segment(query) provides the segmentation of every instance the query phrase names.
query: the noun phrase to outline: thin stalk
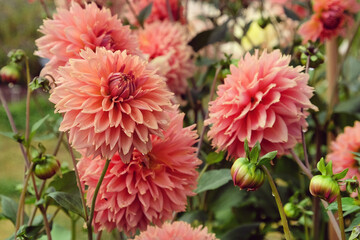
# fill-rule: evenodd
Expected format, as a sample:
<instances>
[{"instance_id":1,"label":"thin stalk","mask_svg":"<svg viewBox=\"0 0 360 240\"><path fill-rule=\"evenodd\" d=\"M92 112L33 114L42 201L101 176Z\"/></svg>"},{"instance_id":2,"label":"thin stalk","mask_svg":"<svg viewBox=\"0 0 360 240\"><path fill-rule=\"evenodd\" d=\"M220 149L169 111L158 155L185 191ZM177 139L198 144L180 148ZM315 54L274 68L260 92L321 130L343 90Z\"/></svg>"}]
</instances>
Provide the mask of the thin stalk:
<instances>
[{"instance_id":1,"label":"thin stalk","mask_svg":"<svg viewBox=\"0 0 360 240\"><path fill-rule=\"evenodd\" d=\"M338 38L334 37L326 41L325 45L326 49L326 77L328 82L327 95L328 109L328 119L331 114L332 114L334 105L338 102L337 79L338 81L338 50L337 39Z\"/></svg>"},{"instance_id":2,"label":"thin stalk","mask_svg":"<svg viewBox=\"0 0 360 240\"><path fill-rule=\"evenodd\" d=\"M340 194L337 196L338 210L339 225L341 232L341 240L346 240L345 234L344 223L343 213L342 206L341 196Z\"/></svg>"},{"instance_id":3,"label":"thin stalk","mask_svg":"<svg viewBox=\"0 0 360 240\"><path fill-rule=\"evenodd\" d=\"M46 14L47 18L50 18L50 14L46 4L44 1L45 0L40 0L40 2Z\"/></svg>"},{"instance_id":4,"label":"thin stalk","mask_svg":"<svg viewBox=\"0 0 360 240\"><path fill-rule=\"evenodd\" d=\"M30 144L29 140L30 130L30 102L31 92L32 92L29 86L31 80L30 77L30 71L28 58L26 56L25 60L26 68L27 90L26 103L26 124L25 135L27 155L28 155Z\"/></svg>"},{"instance_id":5,"label":"thin stalk","mask_svg":"<svg viewBox=\"0 0 360 240\"><path fill-rule=\"evenodd\" d=\"M279 194L274 181L270 173L266 167L267 166L261 165L261 167L265 173L269 182L273 195L275 198L276 203L279 211L283 227L286 240L290 240L292 239L290 230L288 224L285 212L284 211L283 205Z\"/></svg>"},{"instance_id":6,"label":"thin stalk","mask_svg":"<svg viewBox=\"0 0 360 240\"><path fill-rule=\"evenodd\" d=\"M87 223L88 237L89 240L92 240L92 222L94 215L95 205L98 193L101 185L104 178L110 162L110 159L107 159L104 166L103 170L99 179L94 193L90 210L90 216Z\"/></svg>"},{"instance_id":7,"label":"thin stalk","mask_svg":"<svg viewBox=\"0 0 360 240\"><path fill-rule=\"evenodd\" d=\"M311 172L303 163L296 154L293 149L290 149L290 152L293 157L295 161L301 169L305 174L306 175L307 175L310 180L313 176L311 173Z\"/></svg>"},{"instance_id":8,"label":"thin stalk","mask_svg":"<svg viewBox=\"0 0 360 240\"><path fill-rule=\"evenodd\" d=\"M304 214L304 224L305 236L305 240L309 240L309 233L307 225L306 217Z\"/></svg>"},{"instance_id":9,"label":"thin stalk","mask_svg":"<svg viewBox=\"0 0 360 240\"><path fill-rule=\"evenodd\" d=\"M216 70L214 78L212 84L210 92L209 102L211 102L213 98L215 91L216 81L220 71L222 67L223 66L219 66ZM200 151L203 139L207 126L204 125L201 132L199 141L198 143L196 155L199 156ZM205 121L207 119L209 114L207 110L205 117Z\"/></svg>"},{"instance_id":10,"label":"thin stalk","mask_svg":"<svg viewBox=\"0 0 360 240\"><path fill-rule=\"evenodd\" d=\"M144 28L142 24L140 22L134 8L133 7L129 1L130 0L126 0L126 2L131 12L135 18L137 22L141 28Z\"/></svg>"},{"instance_id":11,"label":"thin stalk","mask_svg":"<svg viewBox=\"0 0 360 240\"><path fill-rule=\"evenodd\" d=\"M102 232L103 231L99 231L96 237L96 240L101 240Z\"/></svg>"},{"instance_id":12,"label":"thin stalk","mask_svg":"<svg viewBox=\"0 0 360 240\"><path fill-rule=\"evenodd\" d=\"M71 240L76 240L76 223L77 221L73 219L71 219Z\"/></svg>"},{"instance_id":13,"label":"thin stalk","mask_svg":"<svg viewBox=\"0 0 360 240\"><path fill-rule=\"evenodd\" d=\"M74 168L76 179L80 194L81 200L84 210L85 221L87 222L88 220L88 215L86 203L84 196L84 193L82 188L80 179L79 174L77 167L76 160L71 146L69 141L69 137L68 133L66 133L67 139L68 148L71 156L72 161Z\"/></svg>"},{"instance_id":14,"label":"thin stalk","mask_svg":"<svg viewBox=\"0 0 360 240\"><path fill-rule=\"evenodd\" d=\"M173 22L174 22L174 18L172 12L170 4L170 1L168 0L166 0L166 6L170 21Z\"/></svg>"},{"instance_id":15,"label":"thin stalk","mask_svg":"<svg viewBox=\"0 0 360 240\"><path fill-rule=\"evenodd\" d=\"M39 208L42 215L43 216L44 226L47 236L48 240L52 240L50 226L49 222L47 218L46 211L43 206L44 205L39 205Z\"/></svg>"},{"instance_id":16,"label":"thin stalk","mask_svg":"<svg viewBox=\"0 0 360 240\"><path fill-rule=\"evenodd\" d=\"M303 127L301 125L301 134L303 150L304 154L305 164L308 169L310 168L309 160L308 157L307 148L305 140L305 135ZM309 71L310 57L311 56L307 56L307 57L305 72L307 75ZM301 108L301 112L303 112L303 108Z\"/></svg>"},{"instance_id":17,"label":"thin stalk","mask_svg":"<svg viewBox=\"0 0 360 240\"><path fill-rule=\"evenodd\" d=\"M21 219L22 219L21 215L23 215L23 211L25 202L25 198L27 190L29 180L32 173L33 163L31 163L30 167L26 176L24 180L23 187L20 197L17 212L17 214L15 228L15 237L21 225Z\"/></svg>"}]
</instances>

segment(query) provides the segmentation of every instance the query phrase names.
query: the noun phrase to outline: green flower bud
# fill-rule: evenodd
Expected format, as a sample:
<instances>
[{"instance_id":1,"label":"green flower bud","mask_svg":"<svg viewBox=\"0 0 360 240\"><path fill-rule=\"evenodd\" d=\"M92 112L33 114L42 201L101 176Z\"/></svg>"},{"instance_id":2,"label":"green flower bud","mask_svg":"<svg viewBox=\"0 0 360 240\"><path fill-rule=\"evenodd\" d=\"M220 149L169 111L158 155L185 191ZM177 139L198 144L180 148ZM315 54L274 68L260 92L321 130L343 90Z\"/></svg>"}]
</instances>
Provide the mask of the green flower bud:
<instances>
[{"instance_id":1,"label":"green flower bud","mask_svg":"<svg viewBox=\"0 0 360 240\"><path fill-rule=\"evenodd\" d=\"M246 158L238 158L234 163L231 168L231 175L235 186L236 184L241 189L245 189L248 191L253 191L259 188L264 182L265 178L265 174L262 169L256 166L256 164L252 163Z\"/></svg>"},{"instance_id":2,"label":"green flower bud","mask_svg":"<svg viewBox=\"0 0 360 240\"><path fill-rule=\"evenodd\" d=\"M17 66L16 64L12 63L9 64L1 68L0 73L1 78L3 82L10 83L15 83L19 81L20 77L20 71Z\"/></svg>"},{"instance_id":3,"label":"green flower bud","mask_svg":"<svg viewBox=\"0 0 360 240\"><path fill-rule=\"evenodd\" d=\"M47 155L43 157L42 156L41 160L37 160L35 163L34 170L34 174L39 178L44 180L50 178L55 175L55 174L60 168L60 162L53 156Z\"/></svg>"},{"instance_id":4,"label":"green flower bud","mask_svg":"<svg viewBox=\"0 0 360 240\"><path fill-rule=\"evenodd\" d=\"M297 219L300 215L300 209L294 204L290 202L284 205L284 211L287 217L291 219Z\"/></svg>"},{"instance_id":5,"label":"green flower bud","mask_svg":"<svg viewBox=\"0 0 360 240\"><path fill-rule=\"evenodd\" d=\"M314 196L321 198L330 203L334 202L339 194L340 194L340 189L336 180L335 180L329 176L319 175L315 175L311 180L309 188L311 194Z\"/></svg>"}]
</instances>

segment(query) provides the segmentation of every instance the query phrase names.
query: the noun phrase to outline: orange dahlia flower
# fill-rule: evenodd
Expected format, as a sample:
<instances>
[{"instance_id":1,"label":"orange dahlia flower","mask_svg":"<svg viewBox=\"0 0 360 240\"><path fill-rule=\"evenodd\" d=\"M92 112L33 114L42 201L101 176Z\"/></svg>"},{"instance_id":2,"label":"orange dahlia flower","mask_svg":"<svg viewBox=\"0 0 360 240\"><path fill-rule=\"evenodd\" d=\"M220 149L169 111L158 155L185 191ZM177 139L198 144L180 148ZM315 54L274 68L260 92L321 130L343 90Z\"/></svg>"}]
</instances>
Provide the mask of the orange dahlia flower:
<instances>
[{"instance_id":1,"label":"orange dahlia flower","mask_svg":"<svg viewBox=\"0 0 360 240\"><path fill-rule=\"evenodd\" d=\"M111 158L117 151L124 162L129 162L134 146L143 154L147 153L151 148L150 134L162 135L162 130L167 127L169 119L164 111L171 106L170 100L172 93L167 90L166 84L163 78L155 74L153 70L148 67L147 63L137 56L127 55L126 51L118 51L114 52L98 47L94 53L90 48L80 52L80 59L71 59L68 65L60 68L58 82L50 96L50 101L56 104L56 111L64 114L60 127L60 131L69 131L71 144L78 150L85 150L87 155L100 156L104 158Z\"/></svg>"},{"instance_id":2,"label":"orange dahlia flower","mask_svg":"<svg viewBox=\"0 0 360 240\"><path fill-rule=\"evenodd\" d=\"M64 66L70 58L79 58L81 49L89 48L94 50L98 47L104 47L109 50L127 50L127 54L139 54L138 44L136 36L132 34L129 26L124 26L117 16L112 16L110 10L105 8L99 9L95 3L87 4L84 9L78 3L73 3L70 10L59 8L53 18L45 20L39 31L45 35L36 40L36 44L38 49L35 54L39 56L50 60L42 71L42 74L52 74L57 78L56 70L60 66Z\"/></svg>"},{"instance_id":3,"label":"orange dahlia flower","mask_svg":"<svg viewBox=\"0 0 360 240\"><path fill-rule=\"evenodd\" d=\"M209 112L209 118L205 123L211 125L208 135L212 141L212 145L220 150L227 150L229 155L236 158L245 156L244 147L244 141L247 139L251 148L258 140L261 144L262 154L277 150L279 155L286 153L288 149L292 148L297 142L301 140L301 127L306 128L307 126L306 117L308 108L317 109L309 100L313 94L313 88L307 85L309 76L301 72L303 68L289 66L290 60L290 56L282 56L280 50L276 50L270 53L264 51L260 56L257 50L254 55L246 54L244 58L239 61L238 66L230 65L231 74L226 77L224 84L219 85L217 93L219 97L210 103Z\"/></svg>"},{"instance_id":4,"label":"orange dahlia flower","mask_svg":"<svg viewBox=\"0 0 360 240\"><path fill-rule=\"evenodd\" d=\"M172 239L185 240L217 240L215 234L209 233L206 227L200 226L196 228L192 228L190 224L181 221L177 221L172 223L165 223L160 227L149 226L147 230L143 232L139 235L134 238L134 240L168 240Z\"/></svg>"},{"instance_id":5,"label":"orange dahlia flower","mask_svg":"<svg viewBox=\"0 0 360 240\"><path fill-rule=\"evenodd\" d=\"M131 161L127 164L123 163L121 157L116 154L112 158L98 194L93 223L96 231L105 230L111 231L115 228L128 234L134 234L137 229L145 230L150 223L160 225L165 221L173 218L173 212L185 211L188 196L195 195L192 191L196 188L198 173L196 169L201 162L196 155L196 148L192 146L197 142L197 134L193 126L183 128L183 115L174 111L168 112L171 120L169 127L163 134L162 138L151 134L151 139L153 147L149 153L144 155L136 149L133 152ZM81 181L88 186L87 193L87 202L90 206L99 177L106 162L98 157L94 159L83 157L78 164Z\"/></svg>"},{"instance_id":6,"label":"orange dahlia flower","mask_svg":"<svg viewBox=\"0 0 360 240\"><path fill-rule=\"evenodd\" d=\"M164 76L167 80L167 84L171 91L177 94L182 94L186 93L187 85L187 78L193 75L195 67L194 61L191 58L193 51L191 47L187 44L187 32L186 27L181 24L167 21L161 22L158 21L153 23L145 25L145 28L138 31L139 45L143 53L148 55L150 63L157 68L160 75Z\"/></svg>"},{"instance_id":7,"label":"orange dahlia flower","mask_svg":"<svg viewBox=\"0 0 360 240\"><path fill-rule=\"evenodd\" d=\"M326 161L332 161L334 173L338 173L342 171L347 168L349 169L345 179L354 177L355 175L360 181L359 164L355 157L353 152L359 152L360 148L360 122L356 121L353 127L345 127L344 132L338 135L335 141L332 142L330 146L330 152L327 156Z\"/></svg>"},{"instance_id":8,"label":"orange dahlia flower","mask_svg":"<svg viewBox=\"0 0 360 240\"><path fill-rule=\"evenodd\" d=\"M299 29L299 34L303 36L304 42L307 42L308 40L315 41L319 39L323 42L325 39L329 39L336 36L340 35L344 35L346 32L346 28L353 23L353 18L352 14L357 13L360 9L360 4L357 3L356 0L315 0L313 6L314 13L309 21L305 22Z\"/></svg>"}]
</instances>

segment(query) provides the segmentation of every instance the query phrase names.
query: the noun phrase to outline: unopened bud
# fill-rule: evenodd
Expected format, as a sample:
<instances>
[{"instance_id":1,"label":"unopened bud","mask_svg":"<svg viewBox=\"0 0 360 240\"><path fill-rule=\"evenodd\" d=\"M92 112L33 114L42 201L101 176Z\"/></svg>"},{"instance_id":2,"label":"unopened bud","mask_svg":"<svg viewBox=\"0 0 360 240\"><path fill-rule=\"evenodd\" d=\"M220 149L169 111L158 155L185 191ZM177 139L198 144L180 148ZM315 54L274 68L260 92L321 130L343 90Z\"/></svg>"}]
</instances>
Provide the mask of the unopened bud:
<instances>
[{"instance_id":1,"label":"unopened bud","mask_svg":"<svg viewBox=\"0 0 360 240\"><path fill-rule=\"evenodd\" d=\"M19 70L17 65L13 63L11 63L1 68L0 73L1 78L3 82L8 83L15 83L19 81L20 77L20 70Z\"/></svg>"},{"instance_id":2,"label":"unopened bud","mask_svg":"<svg viewBox=\"0 0 360 240\"><path fill-rule=\"evenodd\" d=\"M42 159L35 162L34 170L34 174L39 178L44 180L50 178L55 175L55 174L60 168L60 163L54 156L46 155L45 156L41 158Z\"/></svg>"},{"instance_id":3,"label":"unopened bud","mask_svg":"<svg viewBox=\"0 0 360 240\"><path fill-rule=\"evenodd\" d=\"M310 193L314 196L321 198L330 203L334 202L339 194L340 194L340 189L336 180L335 180L329 176L321 175L315 175L311 180L309 188L310 189Z\"/></svg>"},{"instance_id":4,"label":"unopened bud","mask_svg":"<svg viewBox=\"0 0 360 240\"><path fill-rule=\"evenodd\" d=\"M299 207L298 207L294 204L290 202L289 202L284 205L284 211L287 217L291 219L297 219L300 215L300 211Z\"/></svg>"},{"instance_id":5,"label":"unopened bud","mask_svg":"<svg viewBox=\"0 0 360 240\"><path fill-rule=\"evenodd\" d=\"M240 158L236 160L232 166L231 171L231 175L235 186L236 184L241 189L245 189L248 191L253 191L258 189L264 182L265 178L265 174L262 169L255 164L250 162L247 158Z\"/></svg>"}]
</instances>

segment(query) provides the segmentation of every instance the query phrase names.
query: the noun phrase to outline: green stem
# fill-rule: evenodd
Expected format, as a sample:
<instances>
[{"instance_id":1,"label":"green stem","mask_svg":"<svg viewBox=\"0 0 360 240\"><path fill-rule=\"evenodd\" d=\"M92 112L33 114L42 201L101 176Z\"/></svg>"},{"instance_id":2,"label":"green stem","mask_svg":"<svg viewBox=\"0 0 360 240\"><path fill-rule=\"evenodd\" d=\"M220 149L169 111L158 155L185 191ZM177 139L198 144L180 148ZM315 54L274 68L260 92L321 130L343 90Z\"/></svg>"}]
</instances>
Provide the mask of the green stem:
<instances>
[{"instance_id":1,"label":"green stem","mask_svg":"<svg viewBox=\"0 0 360 240\"><path fill-rule=\"evenodd\" d=\"M87 223L88 239L91 240L92 240L92 222L94 215L95 204L100 187L104 178L110 162L110 159L107 159L104 166L103 170L99 179L98 182L97 186L96 186L92 201L90 212L90 216Z\"/></svg>"},{"instance_id":2,"label":"green stem","mask_svg":"<svg viewBox=\"0 0 360 240\"><path fill-rule=\"evenodd\" d=\"M307 224L306 218L307 219L305 214L303 214L304 218L304 224L305 236L305 240L309 240L309 234Z\"/></svg>"},{"instance_id":3,"label":"green stem","mask_svg":"<svg viewBox=\"0 0 360 240\"><path fill-rule=\"evenodd\" d=\"M71 219L71 240L76 240L76 223L77 221L73 219Z\"/></svg>"},{"instance_id":4,"label":"green stem","mask_svg":"<svg viewBox=\"0 0 360 240\"><path fill-rule=\"evenodd\" d=\"M341 240L346 240L344 227L344 223L343 212L342 207L341 196L340 194L337 196L338 210L339 225L341 232Z\"/></svg>"},{"instance_id":5,"label":"green stem","mask_svg":"<svg viewBox=\"0 0 360 240\"><path fill-rule=\"evenodd\" d=\"M284 211L283 204L282 204L280 196L278 192L274 181L270 173L266 167L267 166L261 165L261 167L265 173L269 182L273 195L275 198L276 202L280 215L283 227L286 240L292 240L292 239L286 216Z\"/></svg>"}]
</instances>

